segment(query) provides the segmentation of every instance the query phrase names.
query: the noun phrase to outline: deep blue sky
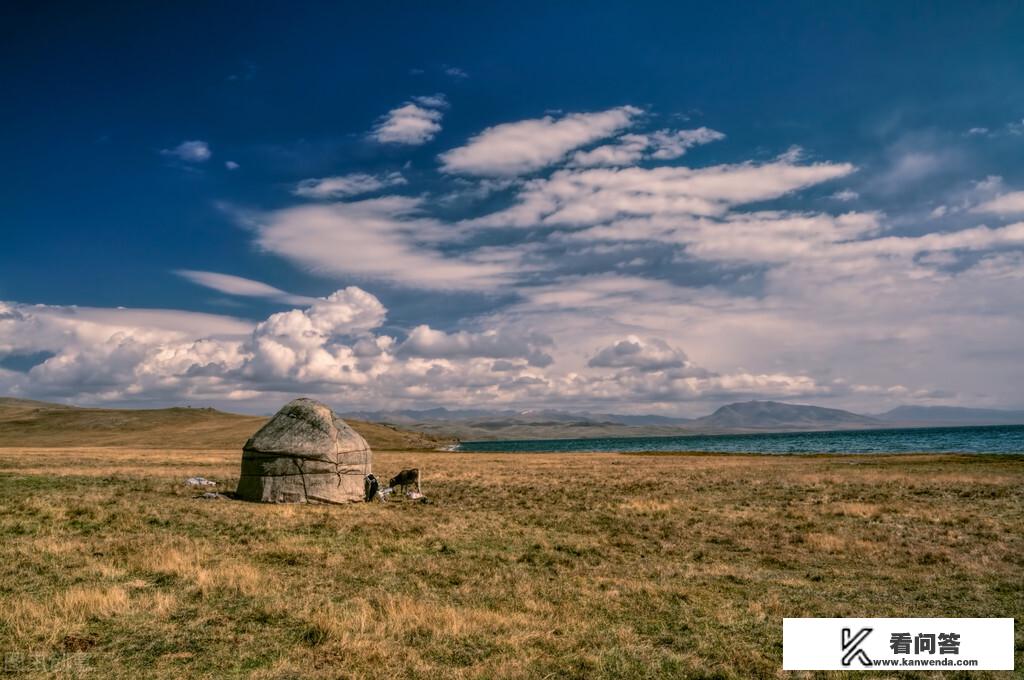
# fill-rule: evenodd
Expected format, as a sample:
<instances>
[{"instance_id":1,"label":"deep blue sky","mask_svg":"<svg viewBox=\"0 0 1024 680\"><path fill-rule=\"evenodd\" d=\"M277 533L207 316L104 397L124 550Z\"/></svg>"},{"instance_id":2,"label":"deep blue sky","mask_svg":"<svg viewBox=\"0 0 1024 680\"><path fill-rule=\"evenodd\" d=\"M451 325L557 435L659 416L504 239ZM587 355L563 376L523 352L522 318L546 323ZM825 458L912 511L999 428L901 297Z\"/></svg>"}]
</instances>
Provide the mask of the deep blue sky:
<instances>
[{"instance_id":1,"label":"deep blue sky","mask_svg":"<svg viewBox=\"0 0 1024 680\"><path fill-rule=\"evenodd\" d=\"M0 294L7 299L45 303L209 308L190 285L169 273L175 268L216 269L230 261L232 273L291 285L311 294L324 293L324 285L298 279L279 263L246 247L247 239L214 206L220 200L276 206L287 196L279 185L357 167L394 165L408 157L427 165L437 149L455 145L485 125L537 116L546 110L589 111L634 102L664 114L692 113L699 122L727 131L738 158L761 147L771 152L799 143L822 157L864 162L886 137L909 129L950 131L1005 123L1007 110L1024 111L1024 8L1018 3L770 3L594 3L590 8L558 3L425 7L420 3L173 3L159 8L150 3L7 7L2 25L0 72L4 94L0 138L7 160L0 168L4 247L0 252ZM381 113L415 93L446 92L454 104L435 146L398 159L378 156L358 139ZM169 167L156 151L192 138L210 141L217 159L235 159L243 168L232 174L219 167L192 174ZM1002 174L1015 171L1017 153L995 161ZM442 72L451 65L472 75L454 80Z\"/></svg>"},{"instance_id":2,"label":"deep blue sky","mask_svg":"<svg viewBox=\"0 0 1024 680\"><path fill-rule=\"evenodd\" d=\"M174 273L179 269L218 272L263 282L297 295L320 297L347 285L361 285L389 309L386 330L399 337L418 323L452 331L515 303L517 291L428 291L386 280L319 272L259 248L238 212L271 212L297 204L291 189L304 178L401 171L408 182L395 193L436 197L459 187L452 176L438 173L438 155L494 124L630 105L644 109L647 129L702 127L723 131L726 139L693 149L675 163L691 167L769 161L793 146L802 147L805 162L853 163L858 170L842 183L817 186L763 207L823 211L826 197L845 187L859 195L845 209L884 213L887 232L905 235L1008 223L1006 215L981 219L941 216L927 226L918 219L992 175L1002 178L999 193L1024 187L1019 129L1024 112L1024 6L1015 2L706 3L438 3L178 3L7 3L0 13L0 150L0 300L53 305L159 308L226 314L256 321L284 308L274 300L218 294ZM435 94L447 97L440 131L425 145L383 145L367 137L382 115L414 97ZM653 248L645 277L700 285L712 269L735 290L759 291L760 264L723 271L697 263L679 272ZM427 200L428 214L449 222L507 206L515 196L499 195L469 208ZM162 153L187 140L203 140L213 153L205 162L187 162ZM606 271L610 262L596 257L566 264L560 275ZM451 255L466 245L455 242L441 249ZM509 244L499 232L481 238ZM559 280L541 275L531 285Z\"/></svg>"}]
</instances>

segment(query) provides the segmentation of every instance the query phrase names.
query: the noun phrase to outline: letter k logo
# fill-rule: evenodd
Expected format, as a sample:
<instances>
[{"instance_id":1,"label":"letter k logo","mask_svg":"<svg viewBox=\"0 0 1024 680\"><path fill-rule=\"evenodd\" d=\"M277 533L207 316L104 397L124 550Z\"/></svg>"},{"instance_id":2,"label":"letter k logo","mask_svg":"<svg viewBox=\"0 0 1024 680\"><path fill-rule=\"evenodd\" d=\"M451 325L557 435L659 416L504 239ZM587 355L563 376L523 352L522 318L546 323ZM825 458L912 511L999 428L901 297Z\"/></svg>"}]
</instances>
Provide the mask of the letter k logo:
<instances>
[{"instance_id":1,"label":"letter k logo","mask_svg":"<svg viewBox=\"0 0 1024 680\"><path fill-rule=\"evenodd\" d=\"M842 652L843 650L842 663L843 666L850 666L855 658L864 666L872 666L872 661L860 647L860 645L868 636L872 632L873 628L862 628L855 635L851 635L851 629L847 628L843 628L841 634Z\"/></svg>"}]
</instances>

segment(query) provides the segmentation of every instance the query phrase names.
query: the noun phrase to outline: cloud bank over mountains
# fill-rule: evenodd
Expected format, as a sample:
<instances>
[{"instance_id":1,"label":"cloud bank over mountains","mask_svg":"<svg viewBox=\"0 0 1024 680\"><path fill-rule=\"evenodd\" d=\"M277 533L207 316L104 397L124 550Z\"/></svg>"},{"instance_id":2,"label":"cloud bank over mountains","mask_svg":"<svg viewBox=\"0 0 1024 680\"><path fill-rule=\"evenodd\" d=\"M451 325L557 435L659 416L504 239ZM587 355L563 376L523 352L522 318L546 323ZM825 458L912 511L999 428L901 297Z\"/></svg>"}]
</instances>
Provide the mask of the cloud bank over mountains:
<instances>
[{"instance_id":1,"label":"cloud bank over mountains","mask_svg":"<svg viewBox=\"0 0 1024 680\"><path fill-rule=\"evenodd\" d=\"M653 113L631 105L594 112L563 113L495 124L434 155L433 167L357 171L303 180L289 186L290 203L273 207L244 206L231 213L261 253L288 263L336 292L309 297L232 273L181 269L179 276L222 295L260 300L285 308L258 320L180 311L112 310L0 302L0 357L41 356L35 366L15 370L0 362L0 392L94 402L233 402L255 410L293 393L313 393L353 408L441 405L553 406L677 414L704 410L686 404L748 398L823 400L853 408L908 402L1019 405L1020 369L1006 366L1024 338L1024 224L1024 194L990 181L962 203L907 224L871 207L857 189L875 180L845 159L805 161L802 152L715 161L715 149L730 138L709 126L673 128L653 124ZM450 101L435 95L412 98L380 119L369 134L372 141L398 149L436 143ZM472 295L483 301L463 316L392 329L381 296L391 291L422 294L426 318L433 300ZM185 162L202 162L200 149L182 146L163 152Z\"/></svg>"},{"instance_id":2,"label":"cloud bank over mountains","mask_svg":"<svg viewBox=\"0 0 1024 680\"><path fill-rule=\"evenodd\" d=\"M514 327L449 333L426 325L417 326L402 340L379 332L387 311L375 296L358 287L347 287L304 307L278 312L253 325L238 320L191 313L123 310L116 314L45 305L0 305L1 352L9 354L46 352L50 357L25 372L0 371L0 385L9 393L54 398L76 397L109 402L174 399L223 401L274 400L295 392L320 394L349 403L415 405L425 400L442 403L508 405L569 401L581 405L620 404L623 400L662 401L694 400L707 395L730 399L756 394L816 396L849 389L841 384L822 385L807 377L782 374L713 373L688 361L683 351L659 339L641 339L632 335L598 349L583 372L553 371L552 339L538 332L525 333Z\"/></svg>"}]
</instances>

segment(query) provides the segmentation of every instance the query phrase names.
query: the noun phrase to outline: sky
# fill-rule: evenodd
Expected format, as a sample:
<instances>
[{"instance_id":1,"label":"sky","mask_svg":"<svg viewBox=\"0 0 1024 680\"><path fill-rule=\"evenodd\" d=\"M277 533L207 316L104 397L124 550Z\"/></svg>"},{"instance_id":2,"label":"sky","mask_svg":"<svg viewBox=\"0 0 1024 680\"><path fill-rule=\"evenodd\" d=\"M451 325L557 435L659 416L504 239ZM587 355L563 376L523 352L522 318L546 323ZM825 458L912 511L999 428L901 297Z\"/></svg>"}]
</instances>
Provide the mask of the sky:
<instances>
[{"instance_id":1,"label":"sky","mask_svg":"<svg viewBox=\"0 0 1024 680\"><path fill-rule=\"evenodd\" d=\"M0 17L0 394L86 405L151 406L186 404L265 414L295 395L315 396L341 410L449 407L701 415L732 400L769 399L879 413L902 404L1024 408L1024 8L1019 2L969 3L362 3L6 3Z\"/></svg>"}]
</instances>

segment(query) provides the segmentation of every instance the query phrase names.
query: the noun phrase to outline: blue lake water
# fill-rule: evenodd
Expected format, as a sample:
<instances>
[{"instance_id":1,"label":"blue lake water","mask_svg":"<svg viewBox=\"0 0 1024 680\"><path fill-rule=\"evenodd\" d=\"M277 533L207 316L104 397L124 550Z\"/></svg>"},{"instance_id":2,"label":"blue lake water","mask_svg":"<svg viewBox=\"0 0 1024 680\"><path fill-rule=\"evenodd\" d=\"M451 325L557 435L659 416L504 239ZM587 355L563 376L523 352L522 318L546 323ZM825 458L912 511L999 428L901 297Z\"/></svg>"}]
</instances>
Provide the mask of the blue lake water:
<instances>
[{"instance_id":1,"label":"blue lake water","mask_svg":"<svg viewBox=\"0 0 1024 680\"><path fill-rule=\"evenodd\" d=\"M707 435L613 438L463 442L458 450L469 452L580 452L652 452L679 451L774 454L809 453L899 453L922 452L977 453L1024 453L1024 425L1013 425L816 432Z\"/></svg>"}]
</instances>

